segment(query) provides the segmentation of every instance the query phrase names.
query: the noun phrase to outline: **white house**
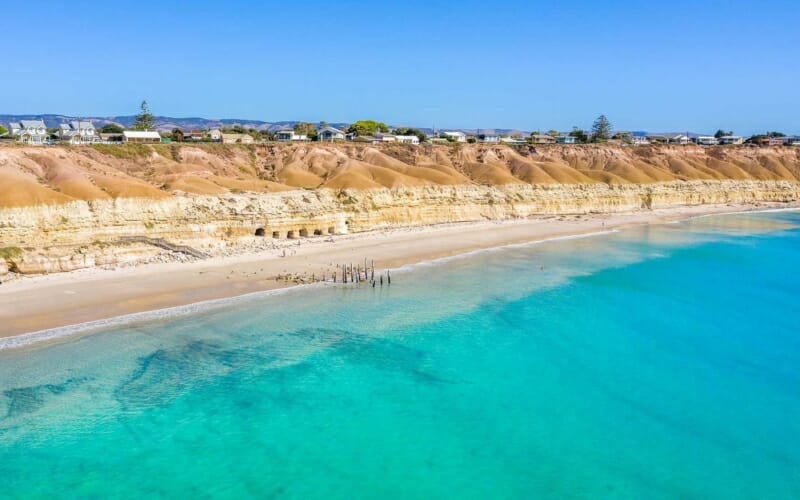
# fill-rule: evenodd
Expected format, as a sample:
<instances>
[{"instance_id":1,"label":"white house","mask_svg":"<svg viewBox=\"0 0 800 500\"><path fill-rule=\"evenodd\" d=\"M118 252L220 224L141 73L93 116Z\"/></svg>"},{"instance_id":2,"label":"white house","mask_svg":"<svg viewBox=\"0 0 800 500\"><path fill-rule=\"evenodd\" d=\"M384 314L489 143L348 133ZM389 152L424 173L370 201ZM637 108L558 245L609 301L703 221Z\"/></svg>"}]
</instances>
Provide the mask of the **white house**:
<instances>
[{"instance_id":1,"label":"white house","mask_svg":"<svg viewBox=\"0 0 800 500\"><path fill-rule=\"evenodd\" d=\"M527 144L527 141L521 138L517 138L509 136L505 137L501 137L500 141L506 144L513 145L522 145Z\"/></svg>"},{"instance_id":2,"label":"white house","mask_svg":"<svg viewBox=\"0 0 800 500\"><path fill-rule=\"evenodd\" d=\"M211 141L215 141L218 142L222 141L222 133L220 129L216 128L208 131L208 136Z\"/></svg>"},{"instance_id":3,"label":"white house","mask_svg":"<svg viewBox=\"0 0 800 500\"><path fill-rule=\"evenodd\" d=\"M699 145L710 146L719 144L719 143L718 139L712 136L700 136L696 138L696 143Z\"/></svg>"},{"instance_id":4,"label":"white house","mask_svg":"<svg viewBox=\"0 0 800 500\"><path fill-rule=\"evenodd\" d=\"M444 131L441 135L454 141L458 143L463 143L467 141L467 137L465 133L458 131Z\"/></svg>"},{"instance_id":5,"label":"white house","mask_svg":"<svg viewBox=\"0 0 800 500\"><path fill-rule=\"evenodd\" d=\"M724 145L740 145L744 143L744 138L740 136L734 136L723 136L718 139L719 144Z\"/></svg>"},{"instance_id":6,"label":"white house","mask_svg":"<svg viewBox=\"0 0 800 500\"><path fill-rule=\"evenodd\" d=\"M298 134L292 129L283 129L275 132L275 140L280 142L303 141L308 141L309 139L307 135L303 134Z\"/></svg>"},{"instance_id":7,"label":"white house","mask_svg":"<svg viewBox=\"0 0 800 500\"><path fill-rule=\"evenodd\" d=\"M161 137L159 133L155 131L143 131L125 130L123 133L123 142L130 143L161 143Z\"/></svg>"},{"instance_id":8,"label":"white house","mask_svg":"<svg viewBox=\"0 0 800 500\"><path fill-rule=\"evenodd\" d=\"M477 135L477 142L482 143L492 144L496 144L500 142L500 136L493 131L480 131Z\"/></svg>"},{"instance_id":9,"label":"white house","mask_svg":"<svg viewBox=\"0 0 800 500\"><path fill-rule=\"evenodd\" d=\"M345 139L345 133L340 130L330 126L322 127L318 132L318 137L320 141L326 141L331 142L339 140L344 141Z\"/></svg>"},{"instance_id":10,"label":"white house","mask_svg":"<svg viewBox=\"0 0 800 500\"><path fill-rule=\"evenodd\" d=\"M393 137L395 137L397 142L401 143L417 145L419 144L419 138L415 135L397 135Z\"/></svg>"},{"instance_id":11,"label":"white house","mask_svg":"<svg viewBox=\"0 0 800 500\"><path fill-rule=\"evenodd\" d=\"M74 144L85 144L99 141L100 138L92 122L90 121L71 121L71 122L59 125L58 132L59 139Z\"/></svg>"},{"instance_id":12,"label":"white house","mask_svg":"<svg viewBox=\"0 0 800 500\"><path fill-rule=\"evenodd\" d=\"M248 134L242 134L236 133L230 134L222 133L222 142L226 144L254 144L254 138Z\"/></svg>"},{"instance_id":13,"label":"white house","mask_svg":"<svg viewBox=\"0 0 800 500\"><path fill-rule=\"evenodd\" d=\"M676 144L685 145L689 144L692 140L686 135L680 134L675 136L671 136L669 139L669 143L672 144Z\"/></svg>"},{"instance_id":14,"label":"white house","mask_svg":"<svg viewBox=\"0 0 800 500\"><path fill-rule=\"evenodd\" d=\"M635 135L630 136L630 143L634 146L649 145L650 143L646 135L637 134L633 134Z\"/></svg>"},{"instance_id":15,"label":"white house","mask_svg":"<svg viewBox=\"0 0 800 500\"><path fill-rule=\"evenodd\" d=\"M19 122L9 122L10 134L17 137L19 142L30 144L43 144L47 139L48 135L46 126L42 120L22 120Z\"/></svg>"}]
</instances>

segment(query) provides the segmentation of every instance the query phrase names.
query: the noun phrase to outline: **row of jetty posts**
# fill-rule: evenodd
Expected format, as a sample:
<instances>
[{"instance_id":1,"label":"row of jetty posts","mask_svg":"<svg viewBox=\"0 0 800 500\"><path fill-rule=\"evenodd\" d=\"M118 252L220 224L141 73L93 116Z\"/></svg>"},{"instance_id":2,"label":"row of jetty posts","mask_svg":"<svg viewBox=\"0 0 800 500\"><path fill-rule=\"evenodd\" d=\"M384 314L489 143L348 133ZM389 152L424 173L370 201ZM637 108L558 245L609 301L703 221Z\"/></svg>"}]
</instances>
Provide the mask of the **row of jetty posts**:
<instances>
[{"instance_id":1,"label":"row of jetty posts","mask_svg":"<svg viewBox=\"0 0 800 500\"><path fill-rule=\"evenodd\" d=\"M359 264L339 264L330 274L324 273L318 276L316 273L312 274L310 282L324 282L342 284L365 284L373 287L380 286L391 286L391 275L389 270L386 270L385 274L379 273L376 278L374 259L370 262L365 258L363 267ZM300 283L308 283L307 274L305 279L297 276L283 276L279 275L276 279L291 280Z\"/></svg>"}]
</instances>

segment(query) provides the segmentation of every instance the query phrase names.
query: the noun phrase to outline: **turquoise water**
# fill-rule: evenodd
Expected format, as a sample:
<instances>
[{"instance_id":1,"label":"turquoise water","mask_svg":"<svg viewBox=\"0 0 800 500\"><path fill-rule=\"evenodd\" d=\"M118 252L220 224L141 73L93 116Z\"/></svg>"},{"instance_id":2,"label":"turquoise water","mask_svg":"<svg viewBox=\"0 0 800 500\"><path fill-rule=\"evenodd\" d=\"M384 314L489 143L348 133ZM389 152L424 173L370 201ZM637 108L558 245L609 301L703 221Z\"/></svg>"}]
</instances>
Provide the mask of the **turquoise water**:
<instances>
[{"instance_id":1,"label":"turquoise water","mask_svg":"<svg viewBox=\"0 0 800 500\"><path fill-rule=\"evenodd\" d=\"M255 297L190 315L144 321L45 347L0 352L0 496L14 498L90 497L445 498L800 498L800 232L800 212L722 216L488 252L395 273L392 288L326 288Z\"/></svg>"}]
</instances>

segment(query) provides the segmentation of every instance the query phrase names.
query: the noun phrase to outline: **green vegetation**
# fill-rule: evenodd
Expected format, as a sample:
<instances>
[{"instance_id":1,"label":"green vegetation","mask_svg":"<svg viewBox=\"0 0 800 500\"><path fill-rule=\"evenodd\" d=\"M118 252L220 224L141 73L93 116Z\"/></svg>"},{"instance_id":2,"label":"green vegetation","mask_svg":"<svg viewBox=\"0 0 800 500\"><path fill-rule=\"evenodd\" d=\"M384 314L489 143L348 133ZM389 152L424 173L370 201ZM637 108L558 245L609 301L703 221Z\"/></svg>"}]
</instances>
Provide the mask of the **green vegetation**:
<instances>
[{"instance_id":1,"label":"green vegetation","mask_svg":"<svg viewBox=\"0 0 800 500\"><path fill-rule=\"evenodd\" d=\"M122 127L118 125L113 123L109 123L100 128L100 133L116 134L120 134L124 131Z\"/></svg>"},{"instance_id":2,"label":"green vegetation","mask_svg":"<svg viewBox=\"0 0 800 500\"><path fill-rule=\"evenodd\" d=\"M293 129L296 134L305 135L312 141L317 139L317 134L316 127L312 123L304 122L299 122L294 125Z\"/></svg>"},{"instance_id":3,"label":"green vegetation","mask_svg":"<svg viewBox=\"0 0 800 500\"><path fill-rule=\"evenodd\" d=\"M0 259L7 260L13 259L19 257L24 252L21 248L14 246L8 247L0 248Z\"/></svg>"},{"instance_id":4,"label":"green vegetation","mask_svg":"<svg viewBox=\"0 0 800 500\"><path fill-rule=\"evenodd\" d=\"M183 134L182 130L176 127L172 129L170 136L171 140L177 142L183 142L184 138L184 134Z\"/></svg>"},{"instance_id":5,"label":"green vegetation","mask_svg":"<svg viewBox=\"0 0 800 500\"><path fill-rule=\"evenodd\" d=\"M630 141L632 137L632 133L630 132L617 131L612 137L612 139L620 140L625 141Z\"/></svg>"},{"instance_id":6,"label":"green vegetation","mask_svg":"<svg viewBox=\"0 0 800 500\"><path fill-rule=\"evenodd\" d=\"M385 133L389 131L388 126L384 123L371 120L358 120L350 125L346 132L354 134L357 136L367 136L374 135L379 132Z\"/></svg>"},{"instance_id":7,"label":"green vegetation","mask_svg":"<svg viewBox=\"0 0 800 500\"><path fill-rule=\"evenodd\" d=\"M148 104L146 100L143 100L140 106L140 112L135 118L133 126L133 130L149 130L154 128L155 118L150 112Z\"/></svg>"},{"instance_id":8,"label":"green vegetation","mask_svg":"<svg viewBox=\"0 0 800 500\"><path fill-rule=\"evenodd\" d=\"M581 129L574 126L572 130L568 135L576 138L577 143L587 143L589 139L587 134Z\"/></svg>"},{"instance_id":9,"label":"green vegetation","mask_svg":"<svg viewBox=\"0 0 800 500\"><path fill-rule=\"evenodd\" d=\"M148 157L153 151L150 146L143 144L126 143L124 144L94 144L90 146L99 152L121 159L133 159Z\"/></svg>"},{"instance_id":10,"label":"green vegetation","mask_svg":"<svg viewBox=\"0 0 800 500\"><path fill-rule=\"evenodd\" d=\"M8 132L8 130L4 127L1 124L0 127L0 136L6 135Z\"/></svg>"},{"instance_id":11,"label":"green vegetation","mask_svg":"<svg viewBox=\"0 0 800 500\"><path fill-rule=\"evenodd\" d=\"M715 132L714 137L718 139L725 136L729 136L733 135L733 131L725 131L721 129L718 129L716 133Z\"/></svg>"},{"instance_id":12,"label":"green vegetation","mask_svg":"<svg viewBox=\"0 0 800 500\"><path fill-rule=\"evenodd\" d=\"M601 114L595 121L592 126L592 130L591 139L592 142L603 142L607 141L610 137L611 133L611 124L605 115Z\"/></svg>"}]
</instances>

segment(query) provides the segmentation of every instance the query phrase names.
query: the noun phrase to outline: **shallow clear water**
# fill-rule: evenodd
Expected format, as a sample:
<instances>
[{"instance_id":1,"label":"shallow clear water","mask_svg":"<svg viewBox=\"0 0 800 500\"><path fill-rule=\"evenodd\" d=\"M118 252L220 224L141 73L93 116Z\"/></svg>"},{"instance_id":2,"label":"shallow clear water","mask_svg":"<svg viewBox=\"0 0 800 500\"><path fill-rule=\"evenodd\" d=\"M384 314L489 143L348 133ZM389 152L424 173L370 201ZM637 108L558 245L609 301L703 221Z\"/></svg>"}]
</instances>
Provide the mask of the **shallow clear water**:
<instances>
[{"instance_id":1,"label":"shallow clear water","mask_svg":"<svg viewBox=\"0 0 800 500\"><path fill-rule=\"evenodd\" d=\"M344 497L486 498L523 497L705 498L800 498L800 272L800 216L799 212L723 216L487 252L396 273L391 288L326 288L250 298L192 315L137 323L42 348L0 352L0 497L123 496L339 498Z\"/></svg>"}]
</instances>

